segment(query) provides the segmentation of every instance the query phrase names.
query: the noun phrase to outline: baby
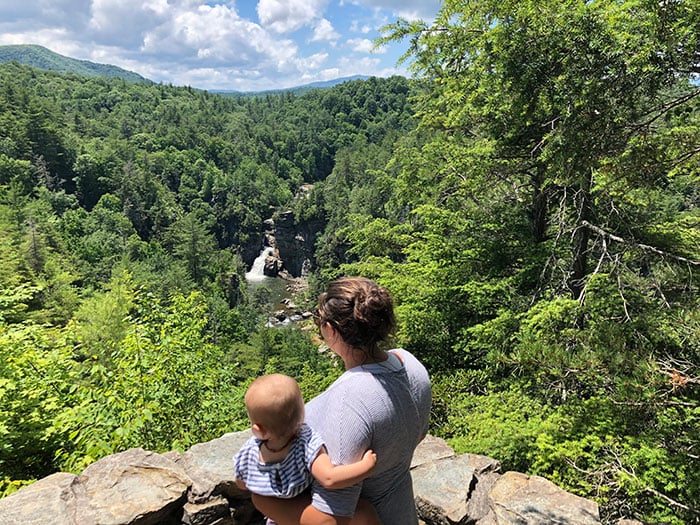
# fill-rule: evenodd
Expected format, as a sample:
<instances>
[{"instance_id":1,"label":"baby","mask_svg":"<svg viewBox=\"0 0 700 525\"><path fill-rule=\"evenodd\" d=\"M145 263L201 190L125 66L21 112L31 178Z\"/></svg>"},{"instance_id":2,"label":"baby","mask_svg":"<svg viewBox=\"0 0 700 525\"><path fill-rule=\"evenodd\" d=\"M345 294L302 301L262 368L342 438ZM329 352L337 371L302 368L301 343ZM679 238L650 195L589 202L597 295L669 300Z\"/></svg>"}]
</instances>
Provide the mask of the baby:
<instances>
[{"instance_id":1,"label":"baby","mask_svg":"<svg viewBox=\"0 0 700 525\"><path fill-rule=\"evenodd\" d=\"M310 486L313 478L324 487L330 489L339 489L351 486L366 478L372 471L377 461L376 454L370 450L366 451L361 460L355 463L337 466L332 463L320 436L304 423L304 401L297 382L291 377L281 374L270 374L258 378L251 383L245 395L245 403L253 435L241 448L234 458L236 482L239 487L262 496L270 496L287 499L299 495ZM351 525L368 525L379 523L372 506L361 501L353 518Z\"/></svg>"}]
</instances>

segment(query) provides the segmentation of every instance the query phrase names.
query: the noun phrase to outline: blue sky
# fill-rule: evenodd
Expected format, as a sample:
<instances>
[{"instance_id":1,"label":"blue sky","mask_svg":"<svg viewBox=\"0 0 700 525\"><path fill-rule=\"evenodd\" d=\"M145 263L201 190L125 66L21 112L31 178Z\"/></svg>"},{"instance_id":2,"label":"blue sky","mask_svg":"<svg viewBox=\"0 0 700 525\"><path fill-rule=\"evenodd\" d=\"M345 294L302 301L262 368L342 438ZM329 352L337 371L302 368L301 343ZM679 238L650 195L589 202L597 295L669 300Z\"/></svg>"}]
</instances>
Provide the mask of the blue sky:
<instances>
[{"instance_id":1,"label":"blue sky","mask_svg":"<svg viewBox=\"0 0 700 525\"><path fill-rule=\"evenodd\" d=\"M381 26L401 18L432 20L440 7L440 0L89 0L0 0L0 45L19 44L39 44L65 56L121 66L157 82L207 89L250 91L288 87L355 75L387 76L406 73L403 66L397 66L397 59L404 52L406 43L374 51L371 44Z\"/></svg>"}]
</instances>

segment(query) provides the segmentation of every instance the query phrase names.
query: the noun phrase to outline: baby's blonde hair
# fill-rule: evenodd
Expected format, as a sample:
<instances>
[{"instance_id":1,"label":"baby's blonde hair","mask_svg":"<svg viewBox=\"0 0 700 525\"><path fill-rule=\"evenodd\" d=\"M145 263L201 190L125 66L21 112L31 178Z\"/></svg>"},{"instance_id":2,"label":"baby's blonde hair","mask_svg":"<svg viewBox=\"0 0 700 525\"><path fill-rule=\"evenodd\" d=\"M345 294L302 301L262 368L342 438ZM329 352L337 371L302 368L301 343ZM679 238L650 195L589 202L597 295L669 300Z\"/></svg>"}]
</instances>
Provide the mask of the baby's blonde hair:
<instances>
[{"instance_id":1,"label":"baby's blonde hair","mask_svg":"<svg viewBox=\"0 0 700 525\"><path fill-rule=\"evenodd\" d=\"M266 429L269 433L278 438L290 437L297 432L304 419L304 401L298 383L293 378L283 374L268 374L255 379L248 388L245 397L245 403L251 423L260 425Z\"/></svg>"}]
</instances>

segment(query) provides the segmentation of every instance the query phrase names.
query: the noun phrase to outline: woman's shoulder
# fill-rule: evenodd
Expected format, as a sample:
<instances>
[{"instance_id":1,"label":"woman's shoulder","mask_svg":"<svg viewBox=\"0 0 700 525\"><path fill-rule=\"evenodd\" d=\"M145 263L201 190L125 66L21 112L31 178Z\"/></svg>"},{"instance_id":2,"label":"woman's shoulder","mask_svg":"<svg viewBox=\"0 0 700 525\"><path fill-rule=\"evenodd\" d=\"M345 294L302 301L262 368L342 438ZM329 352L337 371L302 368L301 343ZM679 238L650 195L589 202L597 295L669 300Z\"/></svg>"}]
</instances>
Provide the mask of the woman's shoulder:
<instances>
[{"instance_id":1,"label":"woman's shoulder","mask_svg":"<svg viewBox=\"0 0 700 525\"><path fill-rule=\"evenodd\" d=\"M418 358L408 351L401 348L390 350L403 362L407 374L411 382L415 385L420 385L421 388L429 388L430 384L430 380L428 371Z\"/></svg>"},{"instance_id":2,"label":"woman's shoulder","mask_svg":"<svg viewBox=\"0 0 700 525\"><path fill-rule=\"evenodd\" d=\"M401 348L395 348L388 351L395 355L403 362L406 367L421 369L425 369L424 365L420 361L416 356L409 351L405 349Z\"/></svg>"},{"instance_id":3,"label":"woman's shoulder","mask_svg":"<svg viewBox=\"0 0 700 525\"><path fill-rule=\"evenodd\" d=\"M370 372L361 369L360 367L346 371L324 391L320 394L306 403L307 417L309 410L317 414L323 414L326 418L328 413L339 410L348 405L356 405L362 398L362 396L358 396L358 392L371 392L376 386L376 380Z\"/></svg>"}]
</instances>

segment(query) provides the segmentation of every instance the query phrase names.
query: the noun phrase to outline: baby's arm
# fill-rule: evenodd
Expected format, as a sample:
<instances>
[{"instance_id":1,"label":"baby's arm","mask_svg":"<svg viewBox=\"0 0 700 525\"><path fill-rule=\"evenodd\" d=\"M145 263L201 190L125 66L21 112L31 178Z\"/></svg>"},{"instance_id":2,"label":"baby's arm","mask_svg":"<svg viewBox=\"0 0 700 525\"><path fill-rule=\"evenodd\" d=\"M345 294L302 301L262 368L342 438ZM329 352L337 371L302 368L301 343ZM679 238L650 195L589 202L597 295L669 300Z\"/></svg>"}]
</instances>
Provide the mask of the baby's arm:
<instances>
[{"instance_id":1,"label":"baby's arm","mask_svg":"<svg viewBox=\"0 0 700 525\"><path fill-rule=\"evenodd\" d=\"M345 465L334 465L331 460L324 446L321 450L311 465L311 472L314 478L326 489L335 490L352 486L369 476L376 464L377 458L376 454L371 450L367 450L360 461Z\"/></svg>"}]
</instances>

